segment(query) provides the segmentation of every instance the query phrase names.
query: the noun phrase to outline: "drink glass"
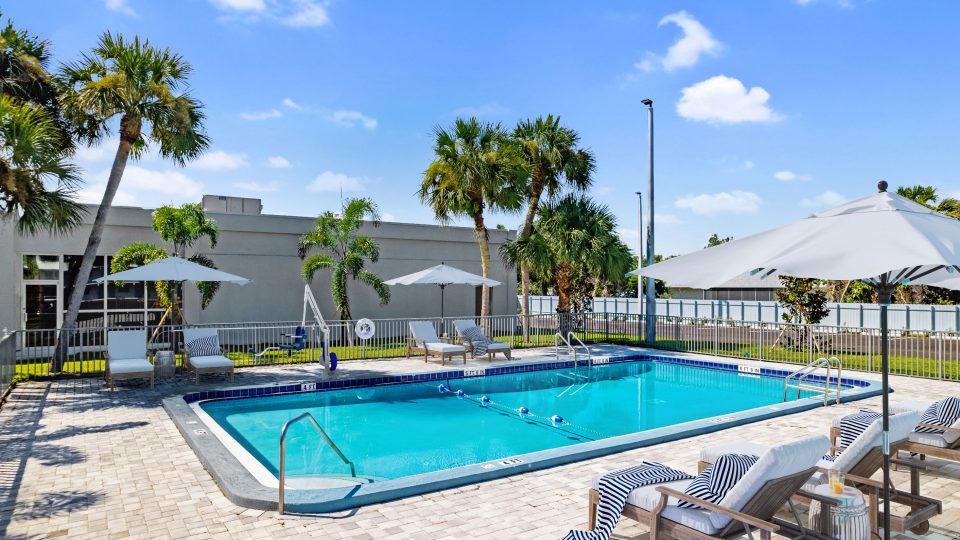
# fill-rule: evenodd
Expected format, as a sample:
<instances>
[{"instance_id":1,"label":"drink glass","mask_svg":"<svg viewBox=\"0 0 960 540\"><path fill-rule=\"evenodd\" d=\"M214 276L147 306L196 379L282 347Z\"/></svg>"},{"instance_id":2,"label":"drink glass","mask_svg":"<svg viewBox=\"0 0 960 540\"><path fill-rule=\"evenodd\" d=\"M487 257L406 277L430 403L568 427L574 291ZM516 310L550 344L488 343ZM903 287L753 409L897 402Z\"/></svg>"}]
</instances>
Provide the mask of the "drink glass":
<instances>
[{"instance_id":1,"label":"drink glass","mask_svg":"<svg viewBox=\"0 0 960 540\"><path fill-rule=\"evenodd\" d=\"M840 471L832 470L828 472L828 479L831 492L838 495L843 493L844 480L844 475Z\"/></svg>"}]
</instances>

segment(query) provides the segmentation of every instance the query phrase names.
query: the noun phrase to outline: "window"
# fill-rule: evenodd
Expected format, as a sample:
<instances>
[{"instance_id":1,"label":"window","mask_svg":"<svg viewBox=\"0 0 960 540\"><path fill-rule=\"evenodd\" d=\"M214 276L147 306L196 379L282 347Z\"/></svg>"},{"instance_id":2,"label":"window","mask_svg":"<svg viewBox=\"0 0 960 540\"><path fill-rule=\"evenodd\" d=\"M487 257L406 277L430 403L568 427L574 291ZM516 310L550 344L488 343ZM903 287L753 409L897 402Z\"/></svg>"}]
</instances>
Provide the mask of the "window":
<instances>
[{"instance_id":1,"label":"window","mask_svg":"<svg viewBox=\"0 0 960 540\"><path fill-rule=\"evenodd\" d=\"M25 255L22 257L23 275L23 280L48 280L55 281L59 279L60 275L59 257L55 255Z\"/></svg>"}]
</instances>

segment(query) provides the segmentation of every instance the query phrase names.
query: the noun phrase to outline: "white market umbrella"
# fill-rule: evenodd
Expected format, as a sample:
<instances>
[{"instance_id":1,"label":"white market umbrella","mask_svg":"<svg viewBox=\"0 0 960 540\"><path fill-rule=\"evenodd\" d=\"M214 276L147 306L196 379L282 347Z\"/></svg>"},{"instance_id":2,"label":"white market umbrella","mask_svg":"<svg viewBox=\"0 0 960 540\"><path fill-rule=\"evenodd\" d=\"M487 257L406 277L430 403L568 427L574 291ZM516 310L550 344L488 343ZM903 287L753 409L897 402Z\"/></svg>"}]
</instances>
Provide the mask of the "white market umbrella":
<instances>
[{"instance_id":1,"label":"white market umbrella","mask_svg":"<svg viewBox=\"0 0 960 540\"><path fill-rule=\"evenodd\" d=\"M902 284L922 284L960 290L960 221L943 215L896 194L886 192L887 182L880 181L878 193L833 208L783 226L639 269L635 273L648 278L660 279L679 286L711 288L747 272L769 275L775 272L794 277L839 280L859 280L876 286L881 307L883 432L885 442L889 432L888 329L887 307L896 287ZM889 538L889 444L884 444L884 534Z\"/></svg>"},{"instance_id":2,"label":"white market umbrella","mask_svg":"<svg viewBox=\"0 0 960 540\"><path fill-rule=\"evenodd\" d=\"M500 282L461 270L443 263L408 275L402 276L385 281L385 284L392 286L429 284L438 285L441 291L441 319L444 315L444 309L443 302L444 290L447 285L462 285L479 286L486 285L491 287L500 285Z\"/></svg>"},{"instance_id":3,"label":"white market umbrella","mask_svg":"<svg viewBox=\"0 0 960 540\"><path fill-rule=\"evenodd\" d=\"M177 257L167 257L138 267L108 275L94 280L97 284L106 281L195 281L208 282L212 281L236 283L242 285L249 283L248 279L211 268Z\"/></svg>"}]
</instances>

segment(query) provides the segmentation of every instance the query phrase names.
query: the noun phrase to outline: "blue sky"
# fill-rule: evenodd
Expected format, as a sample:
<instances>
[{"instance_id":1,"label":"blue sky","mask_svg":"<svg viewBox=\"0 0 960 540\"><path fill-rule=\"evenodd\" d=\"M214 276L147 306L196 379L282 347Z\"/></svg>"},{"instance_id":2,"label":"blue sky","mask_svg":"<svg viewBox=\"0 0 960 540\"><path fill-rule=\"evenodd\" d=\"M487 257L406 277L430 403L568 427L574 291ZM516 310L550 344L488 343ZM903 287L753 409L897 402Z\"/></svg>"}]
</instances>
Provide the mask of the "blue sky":
<instances>
[{"instance_id":1,"label":"blue sky","mask_svg":"<svg viewBox=\"0 0 960 540\"><path fill-rule=\"evenodd\" d=\"M261 197L266 213L310 215L339 207L339 196L372 196L390 221L434 222L413 194L431 157L431 128L470 114L511 127L520 119L552 112L577 131L598 159L593 196L613 209L630 246L636 245L636 190L646 191L646 117L640 99L653 98L656 112L657 252L674 255L702 247L711 233L738 237L780 224L841 201L871 193L880 177L894 184L935 184L943 194L960 194L960 109L955 98L960 82L958 4L929 1L783 0L712 2L406 2L343 0L88 0L7 1L3 14L53 42L56 60L70 60L91 47L103 30L139 35L183 54L193 65L192 92L205 104L213 146L205 158L182 169L151 155L131 166L116 202L147 207L198 200L203 193ZM87 182L82 196L98 202L114 143L78 154ZM520 216L492 215L488 225L516 226Z\"/></svg>"}]
</instances>

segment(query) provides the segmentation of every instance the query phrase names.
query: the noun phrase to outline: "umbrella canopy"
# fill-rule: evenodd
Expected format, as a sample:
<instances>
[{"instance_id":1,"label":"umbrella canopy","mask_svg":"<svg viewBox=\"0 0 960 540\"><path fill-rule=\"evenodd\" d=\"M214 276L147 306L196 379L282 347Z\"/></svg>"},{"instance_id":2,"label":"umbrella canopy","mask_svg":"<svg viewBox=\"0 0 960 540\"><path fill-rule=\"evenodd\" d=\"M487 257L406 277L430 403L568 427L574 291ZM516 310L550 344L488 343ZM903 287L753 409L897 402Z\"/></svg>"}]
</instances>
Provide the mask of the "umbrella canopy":
<instances>
[{"instance_id":1,"label":"umbrella canopy","mask_svg":"<svg viewBox=\"0 0 960 540\"><path fill-rule=\"evenodd\" d=\"M442 263L418 272L385 281L385 284L392 286L399 285L409 285L428 284L439 285L441 289L441 319L444 315L443 296L445 286L457 284L476 286L499 286L500 282L461 270Z\"/></svg>"},{"instance_id":2,"label":"umbrella canopy","mask_svg":"<svg viewBox=\"0 0 960 540\"><path fill-rule=\"evenodd\" d=\"M769 275L775 272L793 277L864 281L877 287L881 313L884 442L888 441L889 421L888 393L889 351L887 308L893 291L900 284L923 284L960 290L960 221L935 212L902 196L886 192L887 182L880 181L877 193L810 216L793 223L639 269L635 273L645 277L665 280L671 284L701 288L711 288L747 272ZM884 444L884 536L889 539L889 444Z\"/></svg>"},{"instance_id":3,"label":"umbrella canopy","mask_svg":"<svg viewBox=\"0 0 960 540\"><path fill-rule=\"evenodd\" d=\"M236 283L242 285L249 283L248 279L211 268L177 257L168 257L128 270L108 275L93 281L99 283L106 281L197 281L208 282L212 281Z\"/></svg>"}]
</instances>

